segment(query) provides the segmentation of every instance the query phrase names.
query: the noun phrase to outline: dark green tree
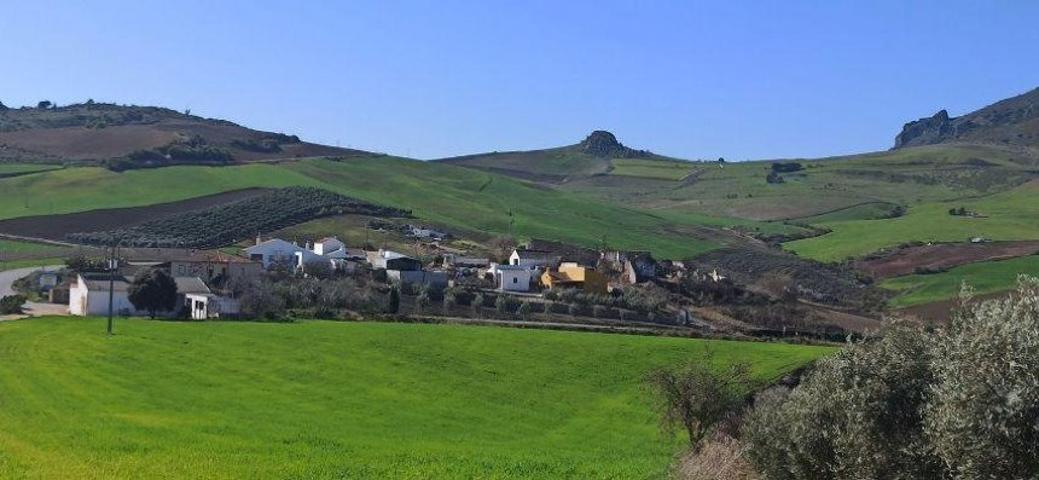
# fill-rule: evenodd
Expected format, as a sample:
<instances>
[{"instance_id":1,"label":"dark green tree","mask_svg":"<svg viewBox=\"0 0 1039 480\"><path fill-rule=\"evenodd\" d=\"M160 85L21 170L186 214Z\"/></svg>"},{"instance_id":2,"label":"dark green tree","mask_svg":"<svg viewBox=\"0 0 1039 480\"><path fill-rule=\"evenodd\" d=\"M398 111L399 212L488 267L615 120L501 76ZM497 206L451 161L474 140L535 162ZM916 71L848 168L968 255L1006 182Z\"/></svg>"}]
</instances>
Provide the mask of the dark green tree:
<instances>
[{"instance_id":1,"label":"dark green tree","mask_svg":"<svg viewBox=\"0 0 1039 480\"><path fill-rule=\"evenodd\" d=\"M397 287L393 287L390 291L387 312L392 314L398 312L400 307L400 292Z\"/></svg>"},{"instance_id":2,"label":"dark green tree","mask_svg":"<svg viewBox=\"0 0 1039 480\"><path fill-rule=\"evenodd\" d=\"M157 269L141 271L134 279L128 288L128 298L136 309L148 311L149 317L154 319L157 313L163 311L171 311L176 307L177 293L177 286L173 278L165 270Z\"/></svg>"}]
</instances>

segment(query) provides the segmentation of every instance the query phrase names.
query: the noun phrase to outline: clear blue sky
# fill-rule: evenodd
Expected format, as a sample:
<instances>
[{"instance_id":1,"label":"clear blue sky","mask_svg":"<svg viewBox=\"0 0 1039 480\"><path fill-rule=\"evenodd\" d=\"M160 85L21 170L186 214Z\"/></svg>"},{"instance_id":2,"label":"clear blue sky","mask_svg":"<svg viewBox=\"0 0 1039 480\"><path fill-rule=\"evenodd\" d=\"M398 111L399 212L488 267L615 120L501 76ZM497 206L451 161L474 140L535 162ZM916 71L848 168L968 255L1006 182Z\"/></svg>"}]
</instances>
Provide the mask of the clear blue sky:
<instances>
[{"instance_id":1,"label":"clear blue sky","mask_svg":"<svg viewBox=\"0 0 1039 480\"><path fill-rule=\"evenodd\" d=\"M628 145L678 157L741 159L831 155L889 148L902 123L947 108L954 116L1039 86L1039 1L962 1L576 2L543 1L279 2L209 0L196 2L123 1L7 2L0 6L0 100L12 107L48 99L62 104L85 100L161 105L234 121L257 128L298 134L307 140L425 158L495 150L539 148L574 143L593 129L609 129Z\"/></svg>"}]
</instances>

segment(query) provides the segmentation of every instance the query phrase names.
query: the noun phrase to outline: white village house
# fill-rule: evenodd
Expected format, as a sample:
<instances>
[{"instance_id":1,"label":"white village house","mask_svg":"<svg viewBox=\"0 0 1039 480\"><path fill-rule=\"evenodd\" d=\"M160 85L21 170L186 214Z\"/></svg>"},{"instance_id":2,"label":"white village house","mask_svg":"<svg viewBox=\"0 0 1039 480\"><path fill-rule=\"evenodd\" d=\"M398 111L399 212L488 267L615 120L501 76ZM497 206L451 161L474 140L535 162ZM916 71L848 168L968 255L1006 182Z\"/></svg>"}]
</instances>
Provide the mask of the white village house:
<instances>
[{"instance_id":1,"label":"white village house","mask_svg":"<svg viewBox=\"0 0 1039 480\"><path fill-rule=\"evenodd\" d=\"M105 315L109 314L109 280L107 274L80 274L71 286L69 296L69 313L76 316ZM124 277L116 275L113 281L112 297L113 313L117 314L134 315L142 313L137 311L129 300L127 291L129 284Z\"/></svg>"},{"instance_id":2,"label":"white village house","mask_svg":"<svg viewBox=\"0 0 1039 480\"><path fill-rule=\"evenodd\" d=\"M264 268L269 268L273 265L284 265L292 267L296 267L302 264L321 259L321 256L294 243L279 239L270 239L262 242L258 237L258 243L244 250L249 259L261 262Z\"/></svg>"},{"instance_id":3,"label":"white village house","mask_svg":"<svg viewBox=\"0 0 1039 480\"><path fill-rule=\"evenodd\" d=\"M532 275L532 271L530 267L521 265L502 265L494 263L488 270L494 277L497 289L502 291L525 292L530 291Z\"/></svg>"},{"instance_id":4,"label":"white village house","mask_svg":"<svg viewBox=\"0 0 1039 480\"><path fill-rule=\"evenodd\" d=\"M509 261L509 265L516 266L525 266L532 270L538 270L547 267L554 266L559 263L559 259L557 255L547 251L527 249L515 249L510 256Z\"/></svg>"},{"instance_id":5,"label":"white village house","mask_svg":"<svg viewBox=\"0 0 1039 480\"><path fill-rule=\"evenodd\" d=\"M205 294L189 294L185 295L185 307L189 310L191 319L196 320L205 320L213 318L230 317L236 317L240 312L240 306L238 300L227 297L207 293Z\"/></svg>"}]
</instances>

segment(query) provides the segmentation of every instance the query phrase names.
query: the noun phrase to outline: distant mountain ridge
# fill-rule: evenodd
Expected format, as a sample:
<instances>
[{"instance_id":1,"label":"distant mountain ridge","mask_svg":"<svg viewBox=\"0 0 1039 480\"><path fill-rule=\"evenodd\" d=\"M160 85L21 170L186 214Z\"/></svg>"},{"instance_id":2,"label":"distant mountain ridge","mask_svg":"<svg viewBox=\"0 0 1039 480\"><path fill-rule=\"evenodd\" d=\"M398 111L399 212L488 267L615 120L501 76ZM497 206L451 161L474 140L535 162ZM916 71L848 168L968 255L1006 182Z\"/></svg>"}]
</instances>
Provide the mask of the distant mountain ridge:
<instances>
[{"instance_id":1,"label":"distant mountain ridge","mask_svg":"<svg viewBox=\"0 0 1039 480\"><path fill-rule=\"evenodd\" d=\"M89 101L60 107L45 101L34 107L11 108L0 104L0 162L59 163L94 163L132 168L178 164L229 164L288 158L319 156L345 156L364 152L303 142L297 136L251 129L226 120L209 119L160 107L119 105Z\"/></svg>"},{"instance_id":2,"label":"distant mountain ridge","mask_svg":"<svg viewBox=\"0 0 1039 480\"><path fill-rule=\"evenodd\" d=\"M957 117L950 117L944 108L932 116L907 123L895 139L894 149L917 146L947 143L972 143L1008 145L1034 147L1039 146L1039 87L1026 93L1003 100L968 114Z\"/></svg>"}]
</instances>

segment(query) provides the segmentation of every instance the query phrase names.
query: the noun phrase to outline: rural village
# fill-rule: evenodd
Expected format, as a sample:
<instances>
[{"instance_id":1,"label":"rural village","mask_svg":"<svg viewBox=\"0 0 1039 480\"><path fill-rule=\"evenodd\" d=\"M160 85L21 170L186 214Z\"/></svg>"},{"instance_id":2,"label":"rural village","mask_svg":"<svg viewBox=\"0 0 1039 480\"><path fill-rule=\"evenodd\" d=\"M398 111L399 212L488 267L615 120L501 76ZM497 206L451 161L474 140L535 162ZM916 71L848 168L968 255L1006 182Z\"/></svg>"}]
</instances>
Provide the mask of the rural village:
<instances>
[{"instance_id":1,"label":"rural village","mask_svg":"<svg viewBox=\"0 0 1039 480\"><path fill-rule=\"evenodd\" d=\"M0 300L0 479L303 479L1037 480L1039 471L1039 2L294 2L56 2L5 2L0 14Z\"/></svg>"}]
</instances>

